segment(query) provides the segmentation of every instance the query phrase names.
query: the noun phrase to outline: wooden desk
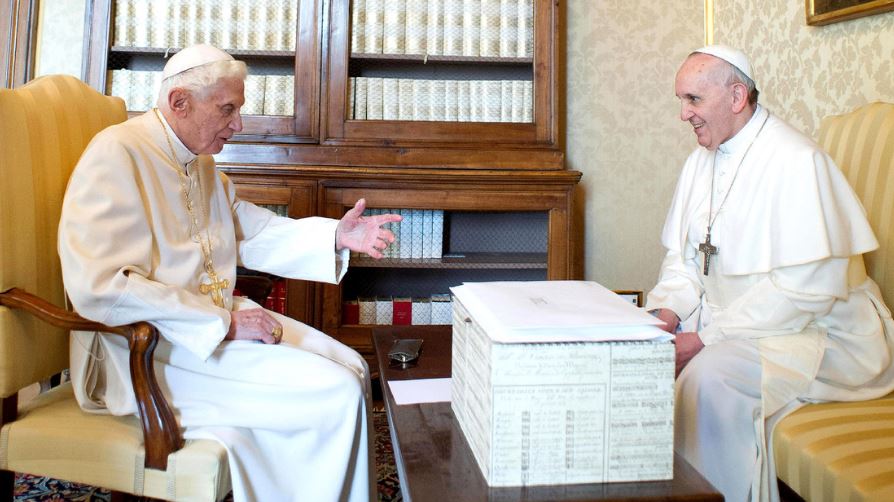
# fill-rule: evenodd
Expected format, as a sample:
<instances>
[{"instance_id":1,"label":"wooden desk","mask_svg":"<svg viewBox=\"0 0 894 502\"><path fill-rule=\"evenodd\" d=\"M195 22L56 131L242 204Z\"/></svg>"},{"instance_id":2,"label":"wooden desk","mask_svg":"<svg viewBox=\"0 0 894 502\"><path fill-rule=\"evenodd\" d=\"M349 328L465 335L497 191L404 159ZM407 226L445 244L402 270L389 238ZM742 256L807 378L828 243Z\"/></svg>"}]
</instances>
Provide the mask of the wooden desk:
<instances>
[{"instance_id":1,"label":"wooden desk","mask_svg":"<svg viewBox=\"0 0 894 502\"><path fill-rule=\"evenodd\" d=\"M487 485L448 403L417 404L396 406L387 381L396 380L450 377L451 362L451 337L440 330L414 326L405 328L387 327L374 330L373 335L380 371L380 382L388 416L397 468L404 500L421 502L440 501L450 502L509 501L699 501L722 502L722 496L683 459L675 455L673 480L663 481L492 488ZM389 364L387 353L394 338L415 338L425 339L421 355L416 365L404 367Z\"/></svg>"}]
</instances>

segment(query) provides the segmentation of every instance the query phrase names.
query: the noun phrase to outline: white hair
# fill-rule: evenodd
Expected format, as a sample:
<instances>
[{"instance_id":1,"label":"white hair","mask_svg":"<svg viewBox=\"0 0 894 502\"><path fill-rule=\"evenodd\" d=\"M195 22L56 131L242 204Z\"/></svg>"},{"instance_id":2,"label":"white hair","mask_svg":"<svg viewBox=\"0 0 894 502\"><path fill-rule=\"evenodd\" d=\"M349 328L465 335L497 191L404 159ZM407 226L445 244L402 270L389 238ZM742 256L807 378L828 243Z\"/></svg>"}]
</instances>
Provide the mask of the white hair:
<instances>
[{"instance_id":1,"label":"white hair","mask_svg":"<svg viewBox=\"0 0 894 502\"><path fill-rule=\"evenodd\" d=\"M218 61L193 68L171 76L163 80L160 87L157 103L158 109L168 109L168 93L175 88L180 88L186 90L200 100L204 99L211 88L220 80L226 78L239 78L243 80L247 77L247 67L244 62L235 60L228 60L224 61Z\"/></svg>"}]
</instances>

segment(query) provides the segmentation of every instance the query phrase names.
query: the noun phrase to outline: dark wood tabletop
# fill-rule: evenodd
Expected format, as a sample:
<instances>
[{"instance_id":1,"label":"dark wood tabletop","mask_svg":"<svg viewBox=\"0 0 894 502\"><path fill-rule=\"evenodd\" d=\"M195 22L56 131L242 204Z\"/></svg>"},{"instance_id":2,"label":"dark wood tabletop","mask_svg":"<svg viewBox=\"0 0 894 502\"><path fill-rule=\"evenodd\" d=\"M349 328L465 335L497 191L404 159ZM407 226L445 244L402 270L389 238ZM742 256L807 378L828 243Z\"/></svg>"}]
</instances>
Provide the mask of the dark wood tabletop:
<instances>
[{"instance_id":1,"label":"dark wood tabletop","mask_svg":"<svg viewBox=\"0 0 894 502\"><path fill-rule=\"evenodd\" d=\"M389 422L403 499L407 501L427 502L432 501L464 502L491 501L530 501L534 502L561 501L697 501L722 502L723 497L682 458L674 455L674 479L665 481L582 484L522 487L489 487L482 475L448 402L396 406L388 381L450 377L452 337L441 330L421 326L389 327L375 329L373 335L380 371L380 380ZM423 338L422 353L416 363L407 365L389 363L387 353L395 338Z\"/></svg>"}]
</instances>

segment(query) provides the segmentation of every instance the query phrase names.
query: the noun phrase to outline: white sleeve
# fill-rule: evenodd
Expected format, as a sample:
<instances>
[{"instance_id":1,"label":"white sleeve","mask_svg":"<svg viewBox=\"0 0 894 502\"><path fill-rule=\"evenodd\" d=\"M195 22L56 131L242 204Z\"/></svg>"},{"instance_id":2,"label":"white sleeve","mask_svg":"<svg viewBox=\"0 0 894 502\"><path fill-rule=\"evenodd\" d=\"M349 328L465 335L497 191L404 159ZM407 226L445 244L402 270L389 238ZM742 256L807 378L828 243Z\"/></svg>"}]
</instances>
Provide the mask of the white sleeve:
<instances>
[{"instance_id":1,"label":"white sleeve","mask_svg":"<svg viewBox=\"0 0 894 502\"><path fill-rule=\"evenodd\" d=\"M847 296L847 274L849 258L831 258L805 264L774 269L735 300L721 313L713 318L711 324L698 333L702 342L707 345L723 340L738 339L749 339L797 333L803 330L811 321L828 313L836 300Z\"/></svg>"},{"instance_id":2,"label":"white sleeve","mask_svg":"<svg viewBox=\"0 0 894 502\"><path fill-rule=\"evenodd\" d=\"M662 263L658 283L648 294L646 300L646 309L651 310L664 308L674 311L683 323L698 310L700 305L703 288L697 274L700 273L696 264L690 260L684 260L680 253L673 251L668 251Z\"/></svg>"},{"instance_id":3,"label":"white sleeve","mask_svg":"<svg viewBox=\"0 0 894 502\"><path fill-rule=\"evenodd\" d=\"M335 251L335 236L338 220L319 217L296 219L278 216L247 201L237 200L233 210L237 235L239 264L249 269L271 273L283 277L337 284L346 273L349 260L349 250L345 249L339 252Z\"/></svg>"},{"instance_id":4,"label":"white sleeve","mask_svg":"<svg viewBox=\"0 0 894 502\"><path fill-rule=\"evenodd\" d=\"M136 178L136 168L115 142L107 140L101 145L88 150L71 177L63 203L58 236L58 247L66 291L78 313L89 319L113 326L118 326L140 321L150 322L172 343L183 346L205 360L225 337L230 321L229 311L217 307L182 288L166 285L149 278L153 249L153 235Z\"/></svg>"}]
</instances>

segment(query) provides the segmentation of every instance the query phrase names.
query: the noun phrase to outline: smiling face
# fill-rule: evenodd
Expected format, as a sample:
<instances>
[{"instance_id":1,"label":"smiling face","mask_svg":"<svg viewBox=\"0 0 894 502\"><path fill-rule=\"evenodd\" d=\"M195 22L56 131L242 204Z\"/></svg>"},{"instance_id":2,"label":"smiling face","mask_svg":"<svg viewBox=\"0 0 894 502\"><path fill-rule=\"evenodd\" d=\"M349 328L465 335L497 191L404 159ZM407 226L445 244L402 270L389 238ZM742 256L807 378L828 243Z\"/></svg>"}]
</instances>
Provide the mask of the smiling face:
<instances>
[{"instance_id":1,"label":"smiling face","mask_svg":"<svg viewBox=\"0 0 894 502\"><path fill-rule=\"evenodd\" d=\"M747 90L743 83L729 83L728 79L730 72L726 62L710 55L697 53L688 57L677 73L675 84L675 94L681 101L681 120L690 122L700 145L710 150L714 150L736 134L747 122L751 115L748 111L753 112L753 108L747 105Z\"/></svg>"},{"instance_id":2,"label":"smiling face","mask_svg":"<svg viewBox=\"0 0 894 502\"><path fill-rule=\"evenodd\" d=\"M183 94L175 101L174 112L176 116L175 123L171 124L181 141L195 154L215 154L220 152L227 141L235 134L242 130L242 118L239 110L244 103L244 81L240 78L226 77L220 79L202 94L176 89L172 92Z\"/></svg>"}]
</instances>

